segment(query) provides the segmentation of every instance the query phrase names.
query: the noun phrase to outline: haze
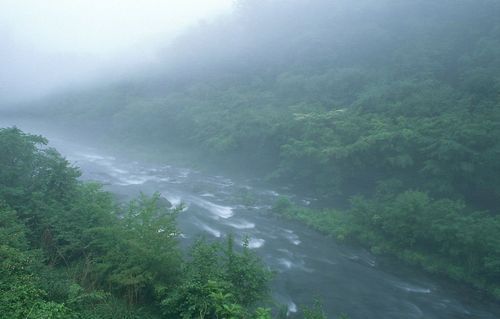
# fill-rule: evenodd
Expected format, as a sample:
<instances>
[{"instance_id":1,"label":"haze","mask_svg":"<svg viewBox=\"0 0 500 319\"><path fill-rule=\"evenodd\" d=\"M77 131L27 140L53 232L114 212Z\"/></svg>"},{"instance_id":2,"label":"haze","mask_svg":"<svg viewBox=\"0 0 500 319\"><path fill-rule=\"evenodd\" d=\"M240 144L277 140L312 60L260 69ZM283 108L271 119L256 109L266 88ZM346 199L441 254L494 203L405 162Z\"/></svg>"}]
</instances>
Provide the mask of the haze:
<instances>
[{"instance_id":1,"label":"haze","mask_svg":"<svg viewBox=\"0 0 500 319\"><path fill-rule=\"evenodd\" d=\"M114 0L0 1L0 80L4 81L0 101L0 318L27 318L270 319L500 319L500 0L344 0L122 1Z\"/></svg>"},{"instance_id":2,"label":"haze","mask_svg":"<svg viewBox=\"0 0 500 319\"><path fill-rule=\"evenodd\" d=\"M158 49L165 46L186 27L228 12L232 6L232 0L192 0L176 1L148 0L144 1L130 0L77 0L67 1L61 0L43 1L29 0L25 1L3 0L0 4L0 70L0 102L24 100L45 94L58 87L77 84L113 73L115 77L138 66L150 63L155 60Z\"/></svg>"}]
</instances>

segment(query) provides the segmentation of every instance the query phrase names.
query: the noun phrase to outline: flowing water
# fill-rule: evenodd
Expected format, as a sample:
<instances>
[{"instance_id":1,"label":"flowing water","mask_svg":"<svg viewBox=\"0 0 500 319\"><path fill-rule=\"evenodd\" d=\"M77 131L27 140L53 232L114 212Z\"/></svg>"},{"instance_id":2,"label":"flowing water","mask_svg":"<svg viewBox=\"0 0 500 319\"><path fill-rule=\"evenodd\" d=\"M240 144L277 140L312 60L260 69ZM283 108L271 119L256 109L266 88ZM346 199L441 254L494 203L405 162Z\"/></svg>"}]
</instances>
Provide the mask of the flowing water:
<instances>
[{"instance_id":1,"label":"flowing water","mask_svg":"<svg viewBox=\"0 0 500 319\"><path fill-rule=\"evenodd\" d=\"M142 192L149 194L157 191L174 205L184 204L185 208L178 218L179 227L182 233L181 244L186 245L199 236L204 235L208 239L223 238L229 234L234 234L236 242L242 244L246 238L250 246L276 274L273 283L273 295L275 300L287 307L289 315L293 316L302 304L311 304L315 297L320 298L327 313L332 317L336 314L345 313L353 319L400 319L404 318L441 319L481 318L488 319L500 318L500 307L490 302L477 300L471 291L459 291L446 284L401 265L388 266L366 250L346 246L294 222L278 219L268 212L279 194L276 190L266 189L250 181L235 181L223 176L212 176L187 168L164 164L158 165L146 164L115 157L104 150L76 144L69 139L65 140L55 135L47 134L51 142L66 158L80 167L85 180L95 180L104 184L105 189L124 197L133 197ZM35 133L43 133L14 122L8 122ZM294 197L294 201L306 204L313 200Z\"/></svg>"}]
</instances>

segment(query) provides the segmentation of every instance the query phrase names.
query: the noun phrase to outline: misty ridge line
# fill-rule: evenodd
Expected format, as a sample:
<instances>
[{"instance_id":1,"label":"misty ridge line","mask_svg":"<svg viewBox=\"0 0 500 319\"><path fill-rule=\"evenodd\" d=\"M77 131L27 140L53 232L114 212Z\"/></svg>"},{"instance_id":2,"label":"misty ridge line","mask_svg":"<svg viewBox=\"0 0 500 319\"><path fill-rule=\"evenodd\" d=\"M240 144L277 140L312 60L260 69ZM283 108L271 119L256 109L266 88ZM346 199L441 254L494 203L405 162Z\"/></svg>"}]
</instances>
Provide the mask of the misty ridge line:
<instances>
[{"instance_id":1,"label":"misty ridge line","mask_svg":"<svg viewBox=\"0 0 500 319\"><path fill-rule=\"evenodd\" d=\"M332 261L307 282L312 292L316 285L324 291L327 314L344 311L354 318L379 317L474 318L489 319L498 317L500 248L499 239L500 165L497 159L500 148L500 19L500 2L488 0L356 0L286 0L237 1L232 14L190 28L159 52L156 63L110 81L90 81L86 87L78 85L37 100L16 105L10 115L24 116L61 132L71 140L84 141L141 158L163 163L176 160L180 164L275 185L288 194L301 194L303 201L294 196L273 196L274 203L255 212L278 222L288 219L306 227L300 238L288 238L293 248L302 246L306 232L365 249L368 257L350 256L359 268L344 269ZM435 285L376 285L374 294L365 290L366 280L358 281L350 270L379 271L379 261L386 257L402 261L400 270L411 277L422 269ZM253 206L252 192L241 192L227 204L199 198L192 203L230 221L240 202ZM320 278L346 278L344 289L335 290L335 285ZM292 254L281 260L281 269L293 272ZM215 237L224 235L217 224L203 228ZM149 187L148 178L129 180L138 187ZM255 249L267 249L273 242L268 240ZM305 264L299 267L307 272L314 269ZM448 303L448 293L457 301ZM293 301L287 308L298 310Z\"/></svg>"},{"instance_id":2,"label":"misty ridge line","mask_svg":"<svg viewBox=\"0 0 500 319\"><path fill-rule=\"evenodd\" d=\"M138 43L133 50L121 51L120 57L104 58L97 58L87 54L62 53L55 57L30 52L29 48L21 48L16 52L15 40L5 36L5 63L2 83L8 83L9 69L14 73L19 73L21 78L15 80L11 92L2 92L7 96L11 95L14 102L16 94L25 98L31 96L30 91L36 92L36 96L56 94L69 89L74 90L96 87L116 83L159 77L172 82L180 81L190 75L196 77L219 73L225 70L233 72L258 72L262 68L269 66L286 68L286 63L290 58L295 59L295 63L300 63L306 59L314 59L318 52L313 52L326 44L324 56L335 56L335 52L344 48L335 46L335 42L346 45L351 45L347 40L352 37L355 41L367 41L366 46L356 50L365 50L374 45L376 41L387 41L387 39L372 39L368 37L359 38L361 33L369 34L385 22L383 14L390 15L424 9L431 13L434 5L427 1L416 3L402 2L395 5L392 1L379 1L375 6L372 0L350 4L344 0L336 1L280 1L255 2L249 1L239 1L233 4L234 13L206 22L201 22L186 29L170 40L158 38L150 42L155 44ZM361 23L374 14L374 23ZM287 41L296 34L302 34L303 38ZM62 78L57 80L59 70L68 74ZM57 84L53 89L46 86L55 81ZM411 25L401 25L402 31ZM19 60L18 55L29 55ZM25 65L28 60L28 65L20 66L18 60ZM313 39L308 33L316 35ZM311 57L307 57L308 53L312 53ZM65 88L57 89L61 85Z\"/></svg>"},{"instance_id":3,"label":"misty ridge line","mask_svg":"<svg viewBox=\"0 0 500 319\"><path fill-rule=\"evenodd\" d=\"M99 84L112 83L144 73L148 73L156 69L162 51L178 36L193 26L230 13L232 9L232 0L186 1L170 1L148 0L144 2L110 0L105 2L94 0L54 1L47 5L31 0L16 2L8 0L0 5L0 18L5 22L0 29L0 38L2 42L0 53L0 104L13 103L42 98L69 89L91 87Z\"/></svg>"}]
</instances>

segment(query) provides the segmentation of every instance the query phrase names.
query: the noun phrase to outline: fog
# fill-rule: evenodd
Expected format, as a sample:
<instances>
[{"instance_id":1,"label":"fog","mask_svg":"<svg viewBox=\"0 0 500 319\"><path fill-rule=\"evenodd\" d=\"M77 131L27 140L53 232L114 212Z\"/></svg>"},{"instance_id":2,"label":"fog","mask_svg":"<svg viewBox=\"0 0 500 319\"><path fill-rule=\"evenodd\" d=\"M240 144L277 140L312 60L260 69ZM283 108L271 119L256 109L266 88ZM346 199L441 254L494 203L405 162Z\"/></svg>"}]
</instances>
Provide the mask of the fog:
<instances>
[{"instance_id":1,"label":"fog","mask_svg":"<svg viewBox=\"0 0 500 319\"><path fill-rule=\"evenodd\" d=\"M158 58L158 52L186 28L228 13L232 10L232 0L182 0L148 0L144 1L130 0L74 0L70 1L60 0L43 1L31 0L22 1L1 0L0 8L0 103L24 101L42 96L59 89L87 83L101 79L114 79L122 77L127 73L155 63Z\"/></svg>"},{"instance_id":2,"label":"fog","mask_svg":"<svg viewBox=\"0 0 500 319\"><path fill-rule=\"evenodd\" d=\"M56 317L37 313L47 301L79 318L250 318L500 319L500 107L500 0L211 0L207 1L115 0L0 1L0 260L0 274L0 294L12 296L0 304L3 317ZM23 281L39 282L40 288L35 305L12 303L34 293ZM227 241L227 245L187 248L201 236L201 243ZM40 260L29 267L23 263L34 251ZM173 215L155 210L180 205ZM62 158L39 137L22 132L44 135ZM235 258L243 250L250 259ZM87 180L101 185L106 195ZM78 166L80 173L65 165ZM140 201L126 202L140 195Z\"/></svg>"}]
</instances>

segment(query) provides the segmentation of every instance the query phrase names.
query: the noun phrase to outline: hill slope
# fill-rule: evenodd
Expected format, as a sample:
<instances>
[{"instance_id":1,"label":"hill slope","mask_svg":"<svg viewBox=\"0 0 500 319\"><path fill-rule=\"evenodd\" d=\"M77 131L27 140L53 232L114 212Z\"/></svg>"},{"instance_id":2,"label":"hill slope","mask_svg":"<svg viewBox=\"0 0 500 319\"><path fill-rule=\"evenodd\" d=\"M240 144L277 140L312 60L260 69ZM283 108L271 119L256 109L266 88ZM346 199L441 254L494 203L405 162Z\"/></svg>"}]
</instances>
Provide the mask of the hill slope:
<instances>
[{"instance_id":1,"label":"hill slope","mask_svg":"<svg viewBox=\"0 0 500 319\"><path fill-rule=\"evenodd\" d=\"M196 28L183 36L165 53L165 61L154 74L97 89L58 96L41 103L42 113L83 129L100 132L115 141L159 147L169 145L198 150L208 160L218 161L219 165L251 170L342 204L351 211L349 224L358 226L347 234L381 250L392 251L427 268L500 294L499 216L496 209L500 199L500 29L500 2L487 0L349 1L277 1L240 1L234 16ZM306 221L318 218L315 212L306 212ZM351 196L359 196L350 206ZM334 218L326 214L322 221Z\"/></svg>"}]
</instances>

